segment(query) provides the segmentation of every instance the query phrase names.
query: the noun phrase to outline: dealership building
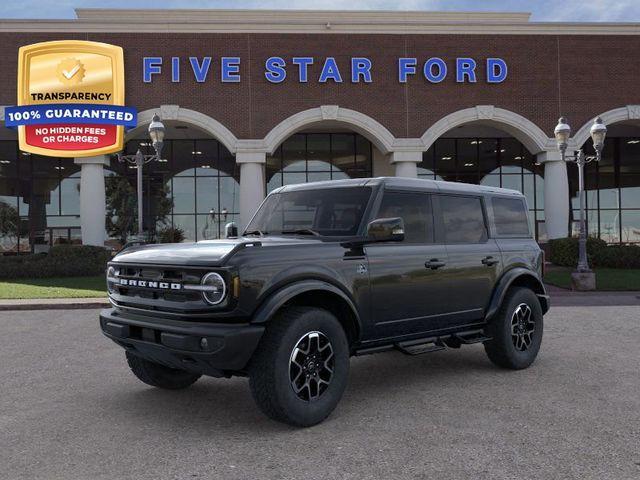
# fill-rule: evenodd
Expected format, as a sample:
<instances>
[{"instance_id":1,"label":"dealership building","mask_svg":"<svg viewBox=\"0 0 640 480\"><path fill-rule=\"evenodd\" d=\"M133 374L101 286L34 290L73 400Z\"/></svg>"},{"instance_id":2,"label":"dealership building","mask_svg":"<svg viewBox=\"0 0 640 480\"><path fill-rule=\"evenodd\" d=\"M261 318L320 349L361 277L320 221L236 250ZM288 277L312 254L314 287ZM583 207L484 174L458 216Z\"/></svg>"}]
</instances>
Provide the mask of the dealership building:
<instances>
[{"instance_id":1,"label":"dealership building","mask_svg":"<svg viewBox=\"0 0 640 480\"><path fill-rule=\"evenodd\" d=\"M219 238L230 220L243 226L268 192L285 184L360 177L399 176L455 181L517 189L527 195L531 224L539 242L575 234L579 215L577 166L562 161L552 132L560 116L565 116L573 129L568 150L593 151L588 129L599 115L608 129L601 162L591 162L585 169L588 233L612 243L640 243L640 23L533 23L527 13L486 13L181 10L124 10L78 9L73 20L0 20L0 106L16 105L19 47L49 40L88 40L121 46L124 52L126 105L138 109L138 126L125 133L125 153L152 152L146 128L156 112L167 127L161 161L148 162L143 169L144 221L147 231L173 226L183 229L188 240ZM117 244L117 235L107 227L106 212L129 216L136 207L114 209L114 195L135 193L137 168L110 155L85 158L55 158L21 152L15 130L0 126L0 253L42 251L59 243Z\"/></svg>"}]
</instances>

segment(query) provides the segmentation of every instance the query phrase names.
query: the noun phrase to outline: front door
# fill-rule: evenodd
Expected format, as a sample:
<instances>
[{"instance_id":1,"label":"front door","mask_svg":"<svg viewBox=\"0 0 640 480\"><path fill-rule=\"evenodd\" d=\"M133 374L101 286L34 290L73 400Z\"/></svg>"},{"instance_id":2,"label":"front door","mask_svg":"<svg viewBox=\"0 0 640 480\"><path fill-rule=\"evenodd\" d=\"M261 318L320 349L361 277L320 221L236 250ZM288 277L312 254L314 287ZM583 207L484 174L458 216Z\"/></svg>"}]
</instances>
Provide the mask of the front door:
<instances>
[{"instance_id":1,"label":"front door","mask_svg":"<svg viewBox=\"0 0 640 480\"><path fill-rule=\"evenodd\" d=\"M385 242L369 244L365 249L369 264L370 285L372 300L372 318L375 325L375 337L379 339L422 332L439 328L442 315L447 311L447 282L442 281L444 269L448 261L445 244L435 244L433 212L430 194L419 192L386 191L376 218L402 217L405 225L405 239L401 242Z\"/></svg>"}]
</instances>

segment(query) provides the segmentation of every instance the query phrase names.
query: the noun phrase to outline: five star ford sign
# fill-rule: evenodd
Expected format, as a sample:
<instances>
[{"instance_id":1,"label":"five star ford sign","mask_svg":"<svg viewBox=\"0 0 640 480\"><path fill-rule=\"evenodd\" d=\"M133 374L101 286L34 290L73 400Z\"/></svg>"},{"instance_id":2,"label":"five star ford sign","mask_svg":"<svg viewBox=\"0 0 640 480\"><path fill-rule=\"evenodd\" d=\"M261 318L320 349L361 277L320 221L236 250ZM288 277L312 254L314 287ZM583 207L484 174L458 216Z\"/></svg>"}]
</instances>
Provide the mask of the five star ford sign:
<instances>
[{"instance_id":1,"label":"five star ford sign","mask_svg":"<svg viewBox=\"0 0 640 480\"><path fill-rule=\"evenodd\" d=\"M19 128L19 146L22 151L44 155L63 157L82 157L112 153L123 149L124 127L135 127L137 123L136 109L124 106L124 65L122 48L104 43L74 40L38 43L20 48L18 70L18 106L5 108L5 126Z\"/></svg>"}]
</instances>

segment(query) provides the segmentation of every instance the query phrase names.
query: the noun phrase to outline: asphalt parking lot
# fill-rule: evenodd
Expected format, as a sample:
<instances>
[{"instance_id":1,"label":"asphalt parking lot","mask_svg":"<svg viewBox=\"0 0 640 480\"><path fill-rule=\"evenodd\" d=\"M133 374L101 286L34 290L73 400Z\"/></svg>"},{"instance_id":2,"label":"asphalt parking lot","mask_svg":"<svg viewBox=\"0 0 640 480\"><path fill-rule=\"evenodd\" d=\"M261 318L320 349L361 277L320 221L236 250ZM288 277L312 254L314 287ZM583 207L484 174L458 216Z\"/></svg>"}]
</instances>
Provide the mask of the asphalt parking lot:
<instances>
[{"instance_id":1,"label":"asphalt parking lot","mask_svg":"<svg viewBox=\"0 0 640 480\"><path fill-rule=\"evenodd\" d=\"M519 372L498 370L489 363L480 345L413 357L394 352L352 359L350 384L340 406L324 424L300 431L268 420L254 407L246 379L203 379L185 392L159 391L141 384L127 369L121 349L99 334L96 310L16 312L0 312L0 479L260 479L300 479L554 478L640 479L640 306L619 307L556 307L545 317L546 329L540 356L532 368Z\"/></svg>"}]
</instances>

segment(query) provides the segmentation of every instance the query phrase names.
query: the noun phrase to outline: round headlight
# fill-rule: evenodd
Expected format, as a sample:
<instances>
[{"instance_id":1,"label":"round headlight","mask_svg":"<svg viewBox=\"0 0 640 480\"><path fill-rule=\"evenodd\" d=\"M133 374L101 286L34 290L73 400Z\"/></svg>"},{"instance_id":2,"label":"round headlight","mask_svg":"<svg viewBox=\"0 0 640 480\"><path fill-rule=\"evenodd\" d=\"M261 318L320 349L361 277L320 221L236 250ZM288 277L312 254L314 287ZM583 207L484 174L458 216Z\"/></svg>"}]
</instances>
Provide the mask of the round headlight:
<instances>
[{"instance_id":1,"label":"round headlight","mask_svg":"<svg viewBox=\"0 0 640 480\"><path fill-rule=\"evenodd\" d=\"M107 275L106 273L107 281L107 288L109 293L115 293L115 289L111 280L111 279L115 278L116 274L116 270L113 266L109 266L107 270Z\"/></svg>"},{"instance_id":2,"label":"round headlight","mask_svg":"<svg viewBox=\"0 0 640 480\"><path fill-rule=\"evenodd\" d=\"M206 302L212 305L216 305L223 301L226 294L226 286L222 276L214 272L209 272L202 278L201 285L206 288L202 291L203 298Z\"/></svg>"}]
</instances>

